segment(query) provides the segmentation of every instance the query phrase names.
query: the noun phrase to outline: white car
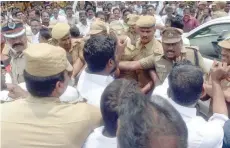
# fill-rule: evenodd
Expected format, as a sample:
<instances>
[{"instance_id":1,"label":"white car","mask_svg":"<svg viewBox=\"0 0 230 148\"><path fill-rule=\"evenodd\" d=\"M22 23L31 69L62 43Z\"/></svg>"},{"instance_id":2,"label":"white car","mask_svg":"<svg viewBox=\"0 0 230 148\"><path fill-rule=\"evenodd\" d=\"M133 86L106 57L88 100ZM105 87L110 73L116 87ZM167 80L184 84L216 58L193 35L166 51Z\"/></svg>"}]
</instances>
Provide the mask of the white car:
<instances>
[{"instance_id":1,"label":"white car","mask_svg":"<svg viewBox=\"0 0 230 148\"><path fill-rule=\"evenodd\" d=\"M185 33L182 35L188 39L189 39L191 47L192 46L198 46L199 48L199 50L203 57L205 57L209 59L220 59L220 56L218 51L216 51L215 47L215 43L216 43L219 37L223 35L223 33L230 33L230 16L226 16L228 17L223 17L215 19L201 25L187 33ZM214 46L213 44L214 42Z\"/></svg>"},{"instance_id":2,"label":"white car","mask_svg":"<svg viewBox=\"0 0 230 148\"><path fill-rule=\"evenodd\" d=\"M183 36L189 40L191 46L198 46L200 52L204 58L204 62L206 70L209 71L212 65L213 61L213 59L217 59L220 60L220 51L217 50L216 46L218 42L218 39L226 34L230 34L230 16L226 16L228 17L223 17L215 19L201 25L187 33L184 33ZM206 101L199 101L198 104L199 104L200 112L204 117L208 116L210 100Z\"/></svg>"}]
</instances>

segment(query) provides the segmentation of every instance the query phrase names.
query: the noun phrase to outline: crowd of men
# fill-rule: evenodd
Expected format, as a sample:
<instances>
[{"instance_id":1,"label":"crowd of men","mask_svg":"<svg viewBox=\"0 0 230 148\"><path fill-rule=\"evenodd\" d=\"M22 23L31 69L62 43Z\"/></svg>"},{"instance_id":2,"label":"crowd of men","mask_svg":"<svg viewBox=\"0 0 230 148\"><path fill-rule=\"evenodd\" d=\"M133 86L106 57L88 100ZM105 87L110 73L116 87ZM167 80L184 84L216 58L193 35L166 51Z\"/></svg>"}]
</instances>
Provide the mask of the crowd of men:
<instances>
[{"instance_id":1,"label":"crowd of men","mask_svg":"<svg viewBox=\"0 0 230 148\"><path fill-rule=\"evenodd\" d=\"M42 6L36 5L26 11L12 7L8 13L2 13L1 32L1 90L0 95L1 105L1 148L17 147L22 148L29 148L33 147L44 148L137 148L229 148L230 146L230 36L217 44L221 47L221 61L214 61L211 69L207 68L198 47L190 46L188 39L182 37L183 32L188 32L201 24L220 17L229 16L229 3L222 1L208 2L204 1L188 3L183 1L177 2L120 2L118 6L106 1L101 8L94 2L79 1L63 7L54 2ZM209 113L206 117L200 116L198 101L210 100Z\"/></svg>"}]
</instances>

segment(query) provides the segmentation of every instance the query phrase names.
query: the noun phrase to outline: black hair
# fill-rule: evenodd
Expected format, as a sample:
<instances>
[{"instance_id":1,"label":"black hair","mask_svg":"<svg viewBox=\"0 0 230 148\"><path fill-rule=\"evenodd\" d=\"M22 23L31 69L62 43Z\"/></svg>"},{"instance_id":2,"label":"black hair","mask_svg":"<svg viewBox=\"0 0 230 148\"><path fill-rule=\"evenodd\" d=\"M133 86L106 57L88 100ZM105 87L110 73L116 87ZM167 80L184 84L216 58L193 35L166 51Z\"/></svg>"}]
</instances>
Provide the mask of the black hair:
<instances>
[{"instance_id":1,"label":"black hair","mask_svg":"<svg viewBox=\"0 0 230 148\"><path fill-rule=\"evenodd\" d=\"M18 9L14 8L12 10L12 16L15 17L16 17L16 15L18 11Z\"/></svg>"},{"instance_id":2,"label":"black hair","mask_svg":"<svg viewBox=\"0 0 230 148\"><path fill-rule=\"evenodd\" d=\"M95 16L98 17L100 15L101 15L105 16L106 19L106 17L105 13L102 11L98 11Z\"/></svg>"},{"instance_id":3,"label":"black hair","mask_svg":"<svg viewBox=\"0 0 230 148\"><path fill-rule=\"evenodd\" d=\"M117 44L115 39L113 37L101 35L93 35L95 36L91 36L90 39L87 40L84 46L84 57L88 67L89 71L94 72L100 72L104 70L107 64L110 59L115 57L116 45Z\"/></svg>"},{"instance_id":4,"label":"black hair","mask_svg":"<svg viewBox=\"0 0 230 148\"><path fill-rule=\"evenodd\" d=\"M72 10L72 7L70 6L66 6L65 11L66 12L68 10Z\"/></svg>"},{"instance_id":5,"label":"black hair","mask_svg":"<svg viewBox=\"0 0 230 148\"><path fill-rule=\"evenodd\" d=\"M90 7L86 9L86 13L87 12L90 10L92 10L94 13L94 9L91 7Z\"/></svg>"},{"instance_id":6,"label":"black hair","mask_svg":"<svg viewBox=\"0 0 230 148\"><path fill-rule=\"evenodd\" d=\"M183 30L184 25L183 18L183 17L177 14L176 16L171 19L171 27L173 27L178 28Z\"/></svg>"},{"instance_id":7,"label":"black hair","mask_svg":"<svg viewBox=\"0 0 230 148\"><path fill-rule=\"evenodd\" d=\"M169 74L168 79L169 87L168 89L169 95L172 99L173 100L180 105L185 106L189 106L195 104L199 99L202 92L203 84L203 74L202 70L198 67L191 65L191 62L186 64L185 60L175 64Z\"/></svg>"},{"instance_id":8,"label":"black hair","mask_svg":"<svg viewBox=\"0 0 230 148\"><path fill-rule=\"evenodd\" d=\"M51 5L47 4L47 6L46 4L44 8L47 9L47 7L50 7L51 9Z\"/></svg>"},{"instance_id":9,"label":"black hair","mask_svg":"<svg viewBox=\"0 0 230 148\"><path fill-rule=\"evenodd\" d=\"M124 9L122 13L123 17L125 13L128 12L132 13L133 12L129 9Z\"/></svg>"},{"instance_id":10,"label":"black hair","mask_svg":"<svg viewBox=\"0 0 230 148\"><path fill-rule=\"evenodd\" d=\"M70 29L70 31L71 37L72 37L76 38L80 36L80 32L78 27L74 26L73 25Z\"/></svg>"},{"instance_id":11,"label":"black hair","mask_svg":"<svg viewBox=\"0 0 230 148\"><path fill-rule=\"evenodd\" d=\"M102 9L104 12L106 8L107 10L108 8L108 12L109 10L110 9L106 6L108 5L104 5Z\"/></svg>"},{"instance_id":12,"label":"black hair","mask_svg":"<svg viewBox=\"0 0 230 148\"><path fill-rule=\"evenodd\" d=\"M41 28L39 33L41 37L47 40L51 39L52 38L50 33L49 29L43 27Z\"/></svg>"},{"instance_id":13,"label":"black hair","mask_svg":"<svg viewBox=\"0 0 230 148\"><path fill-rule=\"evenodd\" d=\"M20 10L15 12L15 16L17 16L19 12L20 13L24 13Z\"/></svg>"},{"instance_id":14,"label":"black hair","mask_svg":"<svg viewBox=\"0 0 230 148\"><path fill-rule=\"evenodd\" d=\"M40 20L36 19L37 18L32 18L30 21L30 23L34 21L39 22L40 24Z\"/></svg>"},{"instance_id":15,"label":"black hair","mask_svg":"<svg viewBox=\"0 0 230 148\"><path fill-rule=\"evenodd\" d=\"M122 11L118 8L114 8L113 10L113 14L117 9L120 13Z\"/></svg>"},{"instance_id":16,"label":"black hair","mask_svg":"<svg viewBox=\"0 0 230 148\"><path fill-rule=\"evenodd\" d=\"M44 77L40 77L34 76L30 74L24 70L24 77L26 85L26 87L28 91L32 96L39 97L50 97L56 86L56 83L59 81L64 82L65 78L64 77L64 71L58 74L52 76Z\"/></svg>"},{"instance_id":17,"label":"black hair","mask_svg":"<svg viewBox=\"0 0 230 148\"><path fill-rule=\"evenodd\" d=\"M187 148L187 142L188 134L186 126L181 116L171 104L163 98L159 96L153 96L151 99L144 95L139 92L134 92L127 97L121 96L121 101L119 107L119 123L117 132L118 144L120 148L149 148L153 147L152 144L152 140L159 137L164 136L175 136L177 141L176 143L179 148ZM162 139L161 143L162 142L166 142L167 139Z\"/></svg>"},{"instance_id":18,"label":"black hair","mask_svg":"<svg viewBox=\"0 0 230 148\"><path fill-rule=\"evenodd\" d=\"M41 17L41 14L39 10L35 10L35 14L37 17ZM48 13L48 12L47 11L47 13Z\"/></svg>"},{"instance_id":19,"label":"black hair","mask_svg":"<svg viewBox=\"0 0 230 148\"><path fill-rule=\"evenodd\" d=\"M153 8L155 11L155 7L152 5L147 5L146 9Z\"/></svg>"},{"instance_id":20,"label":"black hair","mask_svg":"<svg viewBox=\"0 0 230 148\"><path fill-rule=\"evenodd\" d=\"M42 17L44 14L45 13L49 14L48 15L50 14L46 11L43 11L41 14Z\"/></svg>"},{"instance_id":21,"label":"black hair","mask_svg":"<svg viewBox=\"0 0 230 148\"><path fill-rule=\"evenodd\" d=\"M126 93L131 91L133 92L137 91L139 89L138 84L137 82L133 80L121 79L116 79L106 87L101 97L101 102L100 106L103 119L104 123L105 129L110 135L115 137L116 135L117 127L117 123L119 112L119 103L121 98L119 97L122 95L129 95L129 93Z\"/></svg>"}]
</instances>

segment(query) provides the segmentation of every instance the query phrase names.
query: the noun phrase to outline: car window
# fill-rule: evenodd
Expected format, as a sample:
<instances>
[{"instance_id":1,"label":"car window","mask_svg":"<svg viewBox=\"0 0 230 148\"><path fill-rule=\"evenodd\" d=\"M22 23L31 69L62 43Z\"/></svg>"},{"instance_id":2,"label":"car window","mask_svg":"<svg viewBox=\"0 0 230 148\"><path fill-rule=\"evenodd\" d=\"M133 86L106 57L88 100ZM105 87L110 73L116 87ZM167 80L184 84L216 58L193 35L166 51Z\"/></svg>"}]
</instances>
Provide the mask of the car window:
<instances>
[{"instance_id":1,"label":"car window","mask_svg":"<svg viewBox=\"0 0 230 148\"><path fill-rule=\"evenodd\" d=\"M230 28L230 23L226 23L222 24L217 24L208 26L196 32L188 38L199 38L205 36L219 36L222 32L224 30L228 30L229 32Z\"/></svg>"}]
</instances>

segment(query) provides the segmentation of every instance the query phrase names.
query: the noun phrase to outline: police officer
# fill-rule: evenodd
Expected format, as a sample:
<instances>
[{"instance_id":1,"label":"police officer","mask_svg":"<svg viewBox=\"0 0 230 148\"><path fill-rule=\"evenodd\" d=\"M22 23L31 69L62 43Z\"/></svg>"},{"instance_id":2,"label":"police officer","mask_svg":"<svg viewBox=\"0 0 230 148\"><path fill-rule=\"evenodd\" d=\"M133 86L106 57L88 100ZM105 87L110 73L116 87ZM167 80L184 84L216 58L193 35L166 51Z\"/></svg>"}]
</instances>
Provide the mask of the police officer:
<instances>
[{"instance_id":1,"label":"police officer","mask_svg":"<svg viewBox=\"0 0 230 148\"><path fill-rule=\"evenodd\" d=\"M155 66L155 70L161 84L163 82L169 73L172 68L173 63L183 59L186 59L190 61L195 65L200 67L205 73L206 71L204 65L203 59L201 55L196 47L184 47L181 35L182 35L183 31L179 29L171 27L169 27L162 31L162 44L164 52L164 55L156 59Z\"/></svg>"},{"instance_id":2,"label":"police officer","mask_svg":"<svg viewBox=\"0 0 230 148\"><path fill-rule=\"evenodd\" d=\"M119 61L127 61L132 60L133 56L132 57L132 53L135 49L135 46L131 44L131 40L128 36L126 31L125 30L125 29L121 23L117 21L112 21L109 26L110 32L111 34L115 33L113 34L118 38L123 39L127 41L124 51L122 54L123 55L117 56L117 57ZM133 79L137 81L137 76L135 71L125 71L121 70L118 77L119 78Z\"/></svg>"},{"instance_id":3,"label":"police officer","mask_svg":"<svg viewBox=\"0 0 230 148\"><path fill-rule=\"evenodd\" d=\"M120 62L119 67L122 70L127 70L136 71L138 76L138 80L141 88L145 88L151 81L151 79L147 70L148 69L153 67L155 61L155 57L160 56L163 54L163 49L160 41L156 40L154 37L156 21L154 17L152 16L140 16L140 17L136 23L137 27L140 37L136 44L136 48L128 55L132 58L128 61L137 61L135 62L128 62L126 61ZM152 86L154 85L149 85Z\"/></svg>"},{"instance_id":4,"label":"police officer","mask_svg":"<svg viewBox=\"0 0 230 148\"><path fill-rule=\"evenodd\" d=\"M22 82L24 82L23 73L25 66L25 61L24 57L23 52L29 45L27 41L26 33L26 29L24 27L22 22L18 20L9 19L7 22L8 23L3 24L2 30L1 30L6 40L7 45L9 49L9 51L8 53L11 59L11 63L10 61L11 67L11 73L12 81L14 84L18 84Z\"/></svg>"},{"instance_id":5,"label":"police officer","mask_svg":"<svg viewBox=\"0 0 230 148\"><path fill-rule=\"evenodd\" d=\"M213 4L216 5L216 11L214 11L212 15L212 19L220 18L221 17L228 16L228 15L224 10L226 3L226 1L214 1Z\"/></svg>"},{"instance_id":6,"label":"police officer","mask_svg":"<svg viewBox=\"0 0 230 148\"><path fill-rule=\"evenodd\" d=\"M75 78L80 71L83 67L85 63L85 61L83 57L83 53L84 41L80 39L76 40L72 40L71 38L70 31L70 26L66 23L57 23L57 24L53 26L51 33L52 37L52 41L49 43L56 46L59 46L65 49L69 58L69 62L73 65L74 69L73 71L72 78Z\"/></svg>"},{"instance_id":7,"label":"police officer","mask_svg":"<svg viewBox=\"0 0 230 148\"><path fill-rule=\"evenodd\" d=\"M229 38L226 39L218 43L219 46L221 47L222 63L221 62L217 64L219 64L226 63L228 67L229 65L230 67L230 35ZM223 93L224 91L224 96L227 103L228 110L228 114L230 118L230 75L229 73L226 77L221 80L221 86ZM211 76L209 74L206 76L206 80L204 86L205 91L208 96L207 97L208 99L213 96L212 92L212 83ZM210 108L212 108L212 102L211 100L211 104ZM210 112L211 114L211 109Z\"/></svg>"},{"instance_id":8,"label":"police officer","mask_svg":"<svg viewBox=\"0 0 230 148\"><path fill-rule=\"evenodd\" d=\"M31 46L25 50L24 56L26 57L24 77L25 77L25 82L28 89L29 95L17 100L5 104L1 104L1 110L7 114L2 114L0 121L2 127L1 134L4 135L1 145L2 148L16 147L20 148L39 147L51 147L55 148L64 147L81 147L92 130L100 125L101 117L100 110L88 104L82 103L62 103L59 98L67 89L69 78L69 74L73 69L67 59L65 50L63 48L57 47L44 43L40 43L38 44L31 44ZM15 142L8 142L12 140ZM14 136L19 135L21 136Z\"/></svg>"},{"instance_id":9,"label":"police officer","mask_svg":"<svg viewBox=\"0 0 230 148\"><path fill-rule=\"evenodd\" d=\"M128 36L131 40L132 45L135 45L140 36L139 35L136 31L136 22L139 18L139 15L131 14L129 14L128 17L128 21L127 23L129 27L127 34Z\"/></svg>"}]
</instances>

